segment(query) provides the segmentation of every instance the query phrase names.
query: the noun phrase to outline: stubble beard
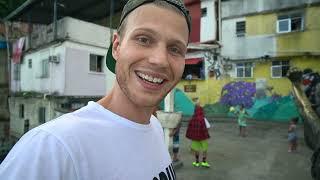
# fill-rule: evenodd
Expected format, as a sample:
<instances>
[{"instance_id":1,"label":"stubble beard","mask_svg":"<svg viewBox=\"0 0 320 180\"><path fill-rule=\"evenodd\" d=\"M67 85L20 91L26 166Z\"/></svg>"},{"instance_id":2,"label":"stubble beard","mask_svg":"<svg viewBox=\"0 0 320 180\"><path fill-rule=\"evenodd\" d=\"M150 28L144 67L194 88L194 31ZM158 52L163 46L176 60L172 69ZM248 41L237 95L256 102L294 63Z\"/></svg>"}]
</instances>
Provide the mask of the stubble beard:
<instances>
[{"instance_id":1,"label":"stubble beard","mask_svg":"<svg viewBox=\"0 0 320 180\"><path fill-rule=\"evenodd\" d=\"M136 97L132 91L133 90L130 90L128 85L129 83L129 81L124 73L120 72L122 71L118 69L116 69L116 79L121 91L122 91L122 95L123 93L131 103L138 107L152 108L159 105L161 101L170 91L174 86L169 89L170 90L165 90L165 93L162 93L164 91L161 91L161 93L160 97L159 94L158 94L153 97L152 96L153 100L149 101L145 101L138 99L141 97ZM167 87L166 89L168 89Z\"/></svg>"}]
</instances>

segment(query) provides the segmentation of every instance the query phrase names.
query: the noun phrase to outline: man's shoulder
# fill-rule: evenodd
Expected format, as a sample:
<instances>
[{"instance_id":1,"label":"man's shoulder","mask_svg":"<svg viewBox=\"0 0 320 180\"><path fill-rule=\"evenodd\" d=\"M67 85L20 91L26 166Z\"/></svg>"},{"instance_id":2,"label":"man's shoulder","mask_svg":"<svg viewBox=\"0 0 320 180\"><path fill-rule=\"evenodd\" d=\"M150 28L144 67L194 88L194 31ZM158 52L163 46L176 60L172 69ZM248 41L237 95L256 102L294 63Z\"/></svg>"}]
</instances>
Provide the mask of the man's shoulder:
<instances>
[{"instance_id":1,"label":"man's shoulder","mask_svg":"<svg viewBox=\"0 0 320 180\"><path fill-rule=\"evenodd\" d=\"M89 104L88 105L77 110L73 112L65 114L50 121L38 127L40 129L45 130L51 132L65 132L63 131L71 132L80 128L90 128L87 126L93 126L103 120L107 119L105 114L101 113L95 106L97 106L93 103Z\"/></svg>"}]
</instances>

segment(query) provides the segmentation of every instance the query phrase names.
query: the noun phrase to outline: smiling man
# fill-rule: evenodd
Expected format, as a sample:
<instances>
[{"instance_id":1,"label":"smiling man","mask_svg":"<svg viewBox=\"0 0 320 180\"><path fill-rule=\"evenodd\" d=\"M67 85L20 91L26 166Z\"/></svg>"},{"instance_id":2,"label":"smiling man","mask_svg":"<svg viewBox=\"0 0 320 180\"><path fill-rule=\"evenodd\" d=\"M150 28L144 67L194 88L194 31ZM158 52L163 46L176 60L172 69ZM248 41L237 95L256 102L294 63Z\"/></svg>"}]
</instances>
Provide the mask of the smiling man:
<instances>
[{"instance_id":1,"label":"smiling man","mask_svg":"<svg viewBox=\"0 0 320 180\"><path fill-rule=\"evenodd\" d=\"M113 36L113 41L108 51L107 58L107 67L116 74L116 81L113 88L109 94L97 102L89 102L88 105L74 112L62 116L30 131L17 143L0 166L0 179L51 180L96 180L100 179L135 180L172 180L176 179L171 163L171 159L164 141L162 128L157 119L152 114L155 107L179 81L183 73L190 29L190 17L181 0L129 0L123 10L118 30Z\"/></svg>"}]
</instances>

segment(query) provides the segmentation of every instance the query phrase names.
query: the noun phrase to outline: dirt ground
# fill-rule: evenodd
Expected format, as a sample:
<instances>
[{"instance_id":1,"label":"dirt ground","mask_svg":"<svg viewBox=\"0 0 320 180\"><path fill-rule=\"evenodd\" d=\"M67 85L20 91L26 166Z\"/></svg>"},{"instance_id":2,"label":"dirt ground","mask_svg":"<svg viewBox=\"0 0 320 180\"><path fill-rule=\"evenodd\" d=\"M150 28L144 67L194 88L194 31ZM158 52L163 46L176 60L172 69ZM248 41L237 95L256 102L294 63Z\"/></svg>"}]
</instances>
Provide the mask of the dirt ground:
<instances>
[{"instance_id":1,"label":"dirt ground","mask_svg":"<svg viewBox=\"0 0 320 180\"><path fill-rule=\"evenodd\" d=\"M298 153L287 153L287 133L288 123L282 123L249 121L248 132L248 136L245 138L238 136L238 128L236 122L231 120L222 120L214 122L214 127L210 129L210 135L212 136L209 141L208 161L211 165L210 169L193 167L191 164L194 159L189 149L190 141L185 138L186 125L182 127L180 134L181 141L180 148L180 158L183 163L183 167L176 169L177 180L266 180L312 180L310 172L310 160L312 152L305 144L303 138L303 126L299 125L298 130L299 134L298 147Z\"/></svg>"}]
</instances>

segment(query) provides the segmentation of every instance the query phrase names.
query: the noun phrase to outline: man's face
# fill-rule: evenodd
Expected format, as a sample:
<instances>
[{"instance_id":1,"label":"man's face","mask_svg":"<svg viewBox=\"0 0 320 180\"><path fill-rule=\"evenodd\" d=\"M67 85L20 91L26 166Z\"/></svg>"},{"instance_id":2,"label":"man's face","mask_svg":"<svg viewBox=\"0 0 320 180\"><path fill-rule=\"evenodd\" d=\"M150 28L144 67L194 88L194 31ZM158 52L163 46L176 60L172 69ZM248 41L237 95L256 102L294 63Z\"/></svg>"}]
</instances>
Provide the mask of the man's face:
<instances>
[{"instance_id":1,"label":"man's face","mask_svg":"<svg viewBox=\"0 0 320 180\"><path fill-rule=\"evenodd\" d=\"M188 37L188 30L186 21L184 17L176 12L150 4L147 4L139 7L128 15L127 23L124 31L121 37L117 34L114 35L113 50L113 57L117 60L116 69L116 78L123 94L133 103L139 106L150 107L157 105L164 97L180 80L184 69L185 61L185 54L187 49Z\"/></svg>"}]
</instances>

